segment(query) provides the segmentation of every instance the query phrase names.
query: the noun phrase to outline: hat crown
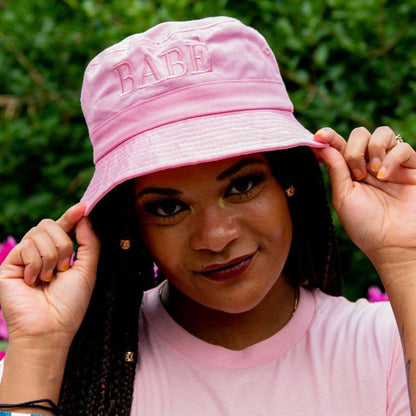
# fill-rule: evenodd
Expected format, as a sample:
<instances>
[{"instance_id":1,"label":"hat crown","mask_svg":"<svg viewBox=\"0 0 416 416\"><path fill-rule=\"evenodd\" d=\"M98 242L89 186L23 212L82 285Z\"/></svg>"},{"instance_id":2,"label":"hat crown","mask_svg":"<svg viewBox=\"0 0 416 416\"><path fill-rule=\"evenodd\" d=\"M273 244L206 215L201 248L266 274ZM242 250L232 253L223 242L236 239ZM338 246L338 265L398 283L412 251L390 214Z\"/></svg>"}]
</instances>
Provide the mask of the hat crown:
<instances>
[{"instance_id":1,"label":"hat crown","mask_svg":"<svg viewBox=\"0 0 416 416\"><path fill-rule=\"evenodd\" d=\"M130 107L176 90L192 87L199 87L208 83L251 80L271 80L282 82L277 63L273 54L264 38L255 30L244 25L236 19L225 17L213 17L194 21L162 23L143 33L132 35L103 51L92 60L85 71L81 100L83 111L91 134L103 123Z\"/></svg>"},{"instance_id":2,"label":"hat crown","mask_svg":"<svg viewBox=\"0 0 416 416\"><path fill-rule=\"evenodd\" d=\"M143 33L131 36L105 50L90 62L85 72L81 101L93 146L95 167L94 175L82 199L87 205L87 214L101 198L119 184L129 179L161 170L222 159L239 155L274 150L303 145L317 146L311 135L293 116L293 107L280 74L275 57L264 38L255 30L232 18L214 17L194 21L162 23Z\"/></svg>"}]
</instances>

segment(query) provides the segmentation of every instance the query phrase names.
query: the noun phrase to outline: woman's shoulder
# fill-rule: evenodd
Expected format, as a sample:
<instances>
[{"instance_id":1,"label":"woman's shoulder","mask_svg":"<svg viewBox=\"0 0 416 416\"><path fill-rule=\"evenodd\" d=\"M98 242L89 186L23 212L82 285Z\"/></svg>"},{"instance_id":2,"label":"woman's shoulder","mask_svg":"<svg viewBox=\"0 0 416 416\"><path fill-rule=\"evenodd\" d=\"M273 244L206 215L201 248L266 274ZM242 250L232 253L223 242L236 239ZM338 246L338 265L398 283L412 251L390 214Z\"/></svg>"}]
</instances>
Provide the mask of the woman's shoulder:
<instances>
[{"instance_id":1,"label":"woman's shoulder","mask_svg":"<svg viewBox=\"0 0 416 416\"><path fill-rule=\"evenodd\" d=\"M313 294L315 301L315 316L314 323L318 328L324 326L337 332L337 334L344 334L349 337L353 337L357 340L362 338L371 342L384 343L388 342L392 347L398 345L400 342L397 326L391 306L388 301L372 303L366 299L362 298L355 301L351 301L342 296L332 296L324 293L318 289L314 289Z\"/></svg>"},{"instance_id":2,"label":"woman's shoulder","mask_svg":"<svg viewBox=\"0 0 416 416\"><path fill-rule=\"evenodd\" d=\"M315 299L317 309L321 310L323 312L329 310L334 311L334 309L340 312L344 312L348 314L355 314L359 315L364 314L367 316L374 315L385 314L393 316L390 302L386 301L378 302L370 302L368 299L360 298L354 301L350 300L343 296L334 296L325 293L319 289L314 289L312 293Z\"/></svg>"}]
</instances>

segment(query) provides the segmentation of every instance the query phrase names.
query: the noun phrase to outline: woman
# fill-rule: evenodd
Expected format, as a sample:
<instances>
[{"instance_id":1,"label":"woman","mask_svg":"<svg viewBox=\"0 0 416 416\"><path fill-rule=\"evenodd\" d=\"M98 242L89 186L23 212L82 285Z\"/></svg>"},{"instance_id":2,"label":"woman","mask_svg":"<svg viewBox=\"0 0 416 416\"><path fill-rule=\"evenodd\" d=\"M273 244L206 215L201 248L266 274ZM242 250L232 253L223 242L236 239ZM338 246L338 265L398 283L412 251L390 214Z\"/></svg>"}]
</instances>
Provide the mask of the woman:
<instances>
[{"instance_id":1,"label":"woman","mask_svg":"<svg viewBox=\"0 0 416 416\"><path fill-rule=\"evenodd\" d=\"M189 22L169 22L129 38L99 54L86 69L81 100L94 149L95 173L81 203L69 209L58 221L44 220L27 234L0 268L0 299L9 327L10 339L0 391L0 409L51 414L55 413L72 415L154 415L329 414L346 415L411 414L406 378L411 398L415 375L410 363L414 354L414 287L416 218L412 208L416 200L416 156L412 149L385 126L371 134L363 128L352 131L348 143L328 127L313 136L297 122L274 57L262 36L234 19L222 17ZM334 206L352 240L368 255L380 274L391 301L404 348L405 368L399 334L389 305L352 304L339 296L340 282L333 230L318 164L310 148L329 171ZM73 248L70 236L75 230L78 253L73 267L69 266Z\"/></svg>"}]
</instances>

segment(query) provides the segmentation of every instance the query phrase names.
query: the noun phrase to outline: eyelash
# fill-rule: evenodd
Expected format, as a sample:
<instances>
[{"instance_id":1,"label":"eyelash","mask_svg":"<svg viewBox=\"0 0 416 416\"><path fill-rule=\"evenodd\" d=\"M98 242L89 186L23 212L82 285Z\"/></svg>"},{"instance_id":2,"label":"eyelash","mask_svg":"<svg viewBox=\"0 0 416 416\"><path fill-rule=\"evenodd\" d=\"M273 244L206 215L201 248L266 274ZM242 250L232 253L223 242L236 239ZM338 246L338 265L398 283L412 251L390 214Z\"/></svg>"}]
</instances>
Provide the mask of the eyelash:
<instances>
[{"instance_id":1,"label":"eyelash","mask_svg":"<svg viewBox=\"0 0 416 416\"><path fill-rule=\"evenodd\" d=\"M266 179L266 174L263 170L258 172L254 172L238 178L231 180L231 183L227 187L224 193L224 198L231 198L233 202L243 202L249 199L256 187ZM145 212L153 217L159 222L166 223L175 222L176 218L180 213L189 209L189 206L185 203L179 200L170 198L166 198L144 203L143 207ZM235 193L231 193L232 189L242 185L246 185L244 191L238 191ZM166 211L166 208L175 208L171 214L161 213L157 211L161 209Z\"/></svg>"},{"instance_id":2,"label":"eyelash","mask_svg":"<svg viewBox=\"0 0 416 416\"><path fill-rule=\"evenodd\" d=\"M258 172L254 172L250 174L244 176L231 181L230 185L227 188L225 192L225 197L232 197L239 196L243 201L245 197L249 197L254 189L265 180L266 174L263 170ZM250 187L244 191L239 191L235 194L231 194L230 191L237 186L242 185L240 184L246 185L250 185Z\"/></svg>"},{"instance_id":3,"label":"eyelash","mask_svg":"<svg viewBox=\"0 0 416 416\"><path fill-rule=\"evenodd\" d=\"M147 203L144 204L144 208L145 212L157 218L165 219L173 217L184 210L188 209L187 205L180 201L175 199L167 198L168 199L163 199ZM169 214L158 213L159 208L172 208L172 207L176 208L178 207L182 208L178 211L175 209L173 213Z\"/></svg>"}]
</instances>

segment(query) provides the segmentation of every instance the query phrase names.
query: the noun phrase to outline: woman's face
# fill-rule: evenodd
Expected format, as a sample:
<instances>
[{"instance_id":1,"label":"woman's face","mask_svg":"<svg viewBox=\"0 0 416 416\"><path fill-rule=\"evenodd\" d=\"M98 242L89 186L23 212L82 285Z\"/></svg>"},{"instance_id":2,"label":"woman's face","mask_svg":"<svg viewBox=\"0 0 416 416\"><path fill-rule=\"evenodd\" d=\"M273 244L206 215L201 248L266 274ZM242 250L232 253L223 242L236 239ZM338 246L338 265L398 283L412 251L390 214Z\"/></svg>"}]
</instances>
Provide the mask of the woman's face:
<instances>
[{"instance_id":1,"label":"woman's face","mask_svg":"<svg viewBox=\"0 0 416 416\"><path fill-rule=\"evenodd\" d=\"M140 228L146 244L155 262L169 282L190 299L208 308L231 313L246 312L259 305L279 278L288 255L292 237L292 224L284 192L272 174L268 162L262 153L235 157L229 159L191 166L176 168L143 176L135 180L136 205Z\"/></svg>"}]
</instances>

